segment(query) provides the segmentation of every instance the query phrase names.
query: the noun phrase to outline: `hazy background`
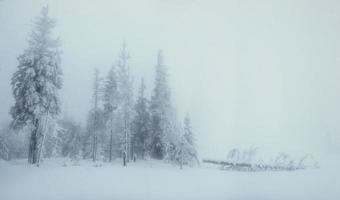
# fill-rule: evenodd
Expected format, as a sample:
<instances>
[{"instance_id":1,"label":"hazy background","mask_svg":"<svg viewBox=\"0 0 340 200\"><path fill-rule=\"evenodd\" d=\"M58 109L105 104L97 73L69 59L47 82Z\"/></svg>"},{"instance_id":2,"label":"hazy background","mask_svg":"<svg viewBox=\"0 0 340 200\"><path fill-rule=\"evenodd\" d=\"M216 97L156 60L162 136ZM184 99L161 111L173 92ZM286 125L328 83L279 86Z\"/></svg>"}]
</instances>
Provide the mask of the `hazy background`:
<instances>
[{"instance_id":1,"label":"hazy background","mask_svg":"<svg viewBox=\"0 0 340 200\"><path fill-rule=\"evenodd\" d=\"M11 120L8 111L13 102L10 85L10 79L17 66L17 58L27 46L27 36L31 29L31 20L39 13L41 8L48 3L50 8L50 15L58 19L58 25L55 31L63 41L62 65L64 73L64 85L61 92L64 110L70 115L84 123L91 104L91 99L94 67L98 67L103 77L115 60L123 42L126 41L131 57L131 68L137 89L141 76L145 77L150 92L153 86L154 67L158 48L163 50L170 77L173 101L178 110L180 119L187 111L191 115L201 157L223 157L230 148L237 147L259 146L262 153L276 153L282 151L298 155L310 152L320 156L324 153L340 152L340 27L340 1L321 0L317 1L306 0L264 1L240 0L234 1L164 0L21 0L1 0L0 5L0 126Z\"/></svg>"}]
</instances>

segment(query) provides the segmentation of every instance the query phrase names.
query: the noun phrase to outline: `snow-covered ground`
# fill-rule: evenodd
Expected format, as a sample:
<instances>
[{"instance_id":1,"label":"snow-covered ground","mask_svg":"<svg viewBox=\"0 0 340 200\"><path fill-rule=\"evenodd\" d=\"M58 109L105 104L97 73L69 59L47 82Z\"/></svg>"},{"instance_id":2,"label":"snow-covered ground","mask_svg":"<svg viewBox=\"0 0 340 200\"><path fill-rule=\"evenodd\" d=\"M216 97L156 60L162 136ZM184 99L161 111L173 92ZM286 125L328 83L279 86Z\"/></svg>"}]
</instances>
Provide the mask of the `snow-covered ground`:
<instances>
[{"instance_id":1,"label":"snow-covered ground","mask_svg":"<svg viewBox=\"0 0 340 200\"><path fill-rule=\"evenodd\" d=\"M63 160L57 159L53 160L46 160L40 168L28 166L24 160L7 162L0 161L0 200L7 200L126 200L165 200L169 199L180 200L198 200L203 199L212 200L219 199L224 200L228 199L235 200L340 200L340 165L335 162L325 163L318 169L289 172L241 172L221 171L216 166L203 165L198 168L185 168L180 171L178 167L157 161L141 161L134 163L125 168L117 161L111 164L106 163L97 167L91 162L81 162L79 166L69 164L65 165Z\"/></svg>"}]
</instances>

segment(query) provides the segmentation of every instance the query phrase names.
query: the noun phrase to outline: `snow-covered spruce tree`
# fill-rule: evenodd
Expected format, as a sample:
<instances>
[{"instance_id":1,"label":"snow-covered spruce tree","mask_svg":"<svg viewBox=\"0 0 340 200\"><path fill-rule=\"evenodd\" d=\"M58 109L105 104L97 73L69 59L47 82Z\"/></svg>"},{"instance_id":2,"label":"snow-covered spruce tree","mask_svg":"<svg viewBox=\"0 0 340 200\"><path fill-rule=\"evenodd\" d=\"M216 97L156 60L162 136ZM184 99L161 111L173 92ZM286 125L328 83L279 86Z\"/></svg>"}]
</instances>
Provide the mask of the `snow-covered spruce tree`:
<instances>
[{"instance_id":1,"label":"snow-covered spruce tree","mask_svg":"<svg viewBox=\"0 0 340 200\"><path fill-rule=\"evenodd\" d=\"M150 121L149 104L148 100L145 96L145 88L144 79L142 79L139 91L139 95L137 98L135 106L135 116L132 123L133 132L132 137L132 147L133 151L137 156L142 158L144 159L147 153L147 147L149 146L150 142Z\"/></svg>"},{"instance_id":2,"label":"snow-covered spruce tree","mask_svg":"<svg viewBox=\"0 0 340 200\"><path fill-rule=\"evenodd\" d=\"M102 113L99 107L99 94L100 86L99 73L98 69L95 69L94 83L93 88L93 107L89 114L88 123L88 131L90 132L91 136L91 155L93 162L97 161L98 157L98 141L99 131L100 125L98 124L102 121L99 118Z\"/></svg>"},{"instance_id":3,"label":"snow-covered spruce tree","mask_svg":"<svg viewBox=\"0 0 340 200\"><path fill-rule=\"evenodd\" d=\"M163 56L161 51L159 51L158 54L156 67L155 84L151 101L150 109L151 113L151 143L150 148L151 156L156 159L161 159L166 158L167 150L173 148L174 144L170 144L174 135L174 131L176 130L176 125L175 114L174 110L171 105L170 96L170 89L168 85L166 67L163 62Z\"/></svg>"},{"instance_id":4,"label":"snow-covered spruce tree","mask_svg":"<svg viewBox=\"0 0 340 200\"><path fill-rule=\"evenodd\" d=\"M121 51L116 65L117 67L117 84L118 88L119 98L117 109L117 132L120 136L119 137L121 149L121 156L125 151L127 160L128 163L132 155L131 146L131 120L133 116L133 95L132 80L130 74L130 69L129 62L130 56L128 52L124 43Z\"/></svg>"},{"instance_id":5,"label":"snow-covered spruce tree","mask_svg":"<svg viewBox=\"0 0 340 200\"><path fill-rule=\"evenodd\" d=\"M109 137L108 147L107 149L109 162L111 162L113 157L114 146L115 146L114 140L116 140L115 133L115 132L116 110L118 105L119 98L117 82L117 77L114 66L112 66L105 80L103 91L103 98L104 112L106 120L106 129L108 133Z\"/></svg>"},{"instance_id":6,"label":"snow-covered spruce tree","mask_svg":"<svg viewBox=\"0 0 340 200\"><path fill-rule=\"evenodd\" d=\"M98 69L95 69L94 75L93 90L92 101L93 99L93 104L88 114L86 127L86 131L79 135L80 140L81 138L82 147L81 151L83 155L83 159L91 158L93 162L97 161L104 157L104 152L105 148L104 144L105 136L105 118L103 110L100 106L100 88L101 86Z\"/></svg>"},{"instance_id":7,"label":"snow-covered spruce tree","mask_svg":"<svg viewBox=\"0 0 340 200\"><path fill-rule=\"evenodd\" d=\"M184 145L183 157L182 162L183 160L183 164L192 165L199 164L199 162L196 147L195 140L191 125L191 122L188 113L184 119L184 133L183 137L184 141L183 143L185 146Z\"/></svg>"},{"instance_id":8,"label":"snow-covered spruce tree","mask_svg":"<svg viewBox=\"0 0 340 200\"><path fill-rule=\"evenodd\" d=\"M58 48L59 44L59 40L52 37L52 29L55 27L56 21L48 16L48 7L44 7L41 12L41 15L34 20L34 29L29 38L29 45L22 55L18 57L19 64L18 69L14 74L11 82L15 104L10 110L13 120L12 124L14 128L21 128L27 125L31 127L28 161L31 164L39 164L40 157L45 135L45 128L48 122L55 123L55 118L60 112L60 102L58 92L62 86L62 71L60 67L60 58Z\"/></svg>"}]
</instances>

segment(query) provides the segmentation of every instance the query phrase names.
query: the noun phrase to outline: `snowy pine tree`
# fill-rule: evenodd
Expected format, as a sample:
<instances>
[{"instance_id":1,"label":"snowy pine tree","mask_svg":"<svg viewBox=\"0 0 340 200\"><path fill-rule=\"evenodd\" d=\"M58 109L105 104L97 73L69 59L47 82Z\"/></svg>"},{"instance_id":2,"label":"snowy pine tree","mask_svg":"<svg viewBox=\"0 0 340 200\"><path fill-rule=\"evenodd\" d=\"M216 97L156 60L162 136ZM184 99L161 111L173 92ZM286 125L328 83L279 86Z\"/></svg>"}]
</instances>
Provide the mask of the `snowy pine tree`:
<instances>
[{"instance_id":1,"label":"snowy pine tree","mask_svg":"<svg viewBox=\"0 0 340 200\"><path fill-rule=\"evenodd\" d=\"M131 154L131 120L133 116L133 93L132 82L130 74L130 69L129 62L130 56L126 48L126 44L124 43L117 62L117 77L118 83L117 81L119 96L119 102L117 108L117 114L118 118L117 121L117 125L119 130L116 132L120 133L120 140L122 153L126 151L127 161L128 163L132 155Z\"/></svg>"},{"instance_id":2,"label":"snowy pine tree","mask_svg":"<svg viewBox=\"0 0 340 200\"><path fill-rule=\"evenodd\" d=\"M151 147L151 156L157 159L161 159L165 158L168 150L172 148L171 142L176 123L175 122L174 111L171 105L170 98L170 89L168 85L166 67L163 62L163 56L161 50L158 53L156 68L155 84L151 101L151 132L152 136Z\"/></svg>"},{"instance_id":3,"label":"snowy pine tree","mask_svg":"<svg viewBox=\"0 0 340 200\"><path fill-rule=\"evenodd\" d=\"M118 138L115 137L115 130L116 112L118 104L119 98L117 82L117 77L114 66L112 66L106 78L104 85L103 93L104 111L106 119L106 128L108 131L109 138L108 149L107 148L108 154L108 158L109 162L111 162L113 157L114 146L115 146L114 140Z\"/></svg>"},{"instance_id":4,"label":"snowy pine tree","mask_svg":"<svg viewBox=\"0 0 340 200\"><path fill-rule=\"evenodd\" d=\"M47 123L55 123L55 118L60 112L60 102L58 92L62 86L60 62L59 49L58 51L59 41L52 37L52 29L56 26L56 21L48 16L48 7L43 7L41 14L34 22L34 29L29 38L29 46L18 59L19 62L18 69L14 74L11 81L15 101L15 105L11 109L11 113L13 120L12 125L16 128L21 128L28 125L31 129L28 160L30 164L39 164L40 155L42 150Z\"/></svg>"},{"instance_id":5,"label":"snowy pine tree","mask_svg":"<svg viewBox=\"0 0 340 200\"><path fill-rule=\"evenodd\" d=\"M184 120L184 132L183 137L184 141L182 143L184 146L183 153L183 158L182 160L184 164L192 165L197 164L199 164L199 162L197 154L195 140L191 125L191 122L188 114L187 114Z\"/></svg>"},{"instance_id":6,"label":"snowy pine tree","mask_svg":"<svg viewBox=\"0 0 340 200\"><path fill-rule=\"evenodd\" d=\"M92 137L92 144L91 149L92 147L92 159L94 162L97 161L98 157L98 145L99 127L101 111L99 107L99 92L100 88L99 77L99 73L98 69L95 69L94 85L93 90L93 98L94 102L92 110L91 109L88 121L88 128L91 133Z\"/></svg>"},{"instance_id":7,"label":"snowy pine tree","mask_svg":"<svg viewBox=\"0 0 340 200\"><path fill-rule=\"evenodd\" d=\"M135 115L134 119L132 123L133 127L133 135L132 140L133 152L140 157L144 159L147 153L148 147L150 143L150 116L148 103L149 103L146 97L145 96L145 88L144 79L142 79L139 91L139 95L137 98L135 108Z\"/></svg>"},{"instance_id":8,"label":"snowy pine tree","mask_svg":"<svg viewBox=\"0 0 340 200\"><path fill-rule=\"evenodd\" d=\"M195 139L192 130L190 119L188 115L187 114L184 120L184 125L182 129L176 137L172 140L170 152L168 152L171 157L170 161L174 161L180 165L180 169L182 169L184 164L185 165L193 166L199 164L197 153L195 146Z\"/></svg>"}]
</instances>

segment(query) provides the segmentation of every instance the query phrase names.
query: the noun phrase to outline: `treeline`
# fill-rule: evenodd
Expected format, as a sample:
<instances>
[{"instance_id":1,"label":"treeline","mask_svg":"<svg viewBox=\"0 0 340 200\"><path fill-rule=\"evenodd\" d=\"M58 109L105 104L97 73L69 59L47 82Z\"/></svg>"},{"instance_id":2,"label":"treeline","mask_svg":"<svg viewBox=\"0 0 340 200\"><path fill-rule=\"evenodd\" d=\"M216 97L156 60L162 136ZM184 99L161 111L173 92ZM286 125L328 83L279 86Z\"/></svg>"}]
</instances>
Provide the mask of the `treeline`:
<instances>
[{"instance_id":1,"label":"treeline","mask_svg":"<svg viewBox=\"0 0 340 200\"><path fill-rule=\"evenodd\" d=\"M64 134L67 136L79 138L77 139L68 138L67 141L73 141L72 148L84 159L111 161L115 158L126 158L126 163L137 158L142 159L148 158L161 159L186 164L192 164L197 163L197 156L191 124L189 116L186 116L182 123L178 123L175 110L172 106L170 99L170 89L167 81L166 68L163 62L163 57L161 51L157 54L155 82L152 95L149 99L145 94L146 88L143 78L140 82L136 101L133 94L132 80L129 71L129 54L124 44L116 63L104 77L99 77L99 71L95 70L94 78L93 97L93 104L92 108L89 112L85 131L81 134Z\"/></svg>"},{"instance_id":2,"label":"treeline","mask_svg":"<svg viewBox=\"0 0 340 200\"><path fill-rule=\"evenodd\" d=\"M28 141L24 145L28 146L27 154L29 163L39 165L40 159L44 157L54 157L58 156L69 157L75 160L84 159L100 160L109 162L117 158L122 158L124 165L131 160L149 158L166 160L172 162L192 165L198 163L197 154L189 116L187 115L182 123L178 121L175 110L171 103L170 89L167 78L167 70L163 60L162 51L158 52L155 69L155 78L152 95L149 99L145 93L146 87L142 78L139 87L138 94L134 96L132 78L130 74L130 56L124 44L115 63L104 78L99 76L99 70L95 70L93 85L93 103L87 118L86 126L83 127L67 116L60 119L61 109L61 102L58 94L62 86L62 78L61 61L59 53L60 42L51 35L56 21L48 16L48 8L44 7L34 22L34 28L29 38L29 45L19 57L18 69L12 77L12 86L15 103L10 112L13 120L10 128L0 135L0 157L6 159L22 157L23 151L20 147L20 155L14 155L12 148L17 145L10 144L23 136L12 136L11 132L24 133L29 132Z\"/></svg>"}]
</instances>

